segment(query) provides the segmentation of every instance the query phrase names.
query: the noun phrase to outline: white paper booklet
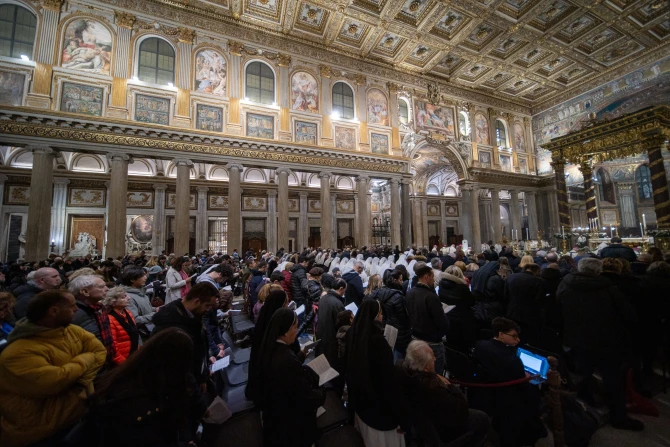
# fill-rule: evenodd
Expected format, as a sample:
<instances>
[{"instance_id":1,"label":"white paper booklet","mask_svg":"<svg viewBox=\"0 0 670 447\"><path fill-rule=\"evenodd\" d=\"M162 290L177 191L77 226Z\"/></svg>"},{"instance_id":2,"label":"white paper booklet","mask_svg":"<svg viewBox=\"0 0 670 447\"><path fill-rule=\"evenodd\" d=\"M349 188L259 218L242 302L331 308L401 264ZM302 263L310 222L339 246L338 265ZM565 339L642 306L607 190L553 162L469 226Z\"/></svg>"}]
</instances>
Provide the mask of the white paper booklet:
<instances>
[{"instance_id":1,"label":"white paper booklet","mask_svg":"<svg viewBox=\"0 0 670 447\"><path fill-rule=\"evenodd\" d=\"M392 349L394 348L397 339L398 329L392 326L387 324L384 331L384 336Z\"/></svg>"},{"instance_id":2,"label":"white paper booklet","mask_svg":"<svg viewBox=\"0 0 670 447\"><path fill-rule=\"evenodd\" d=\"M317 410L316 415L317 419L319 417L326 412L325 408L321 406Z\"/></svg>"},{"instance_id":3,"label":"white paper booklet","mask_svg":"<svg viewBox=\"0 0 670 447\"><path fill-rule=\"evenodd\" d=\"M319 386L321 386L325 383L339 376L339 374L336 370L331 367L324 354L322 354L306 365L311 368L319 377Z\"/></svg>"},{"instance_id":4,"label":"white paper booklet","mask_svg":"<svg viewBox=\"0 0 670 447\"><path fill-rule=\"evenodd\" d=\"M223 369L229 366L230 360L230 356L228 355L218 360L215 363L210 366L210 370L212 373Z\"/></svg>"},{"instance_id":5,"label":"white paper booklet","mask_svg":"<svg viewBox=\"0 0 670 447\"><path fill-rule=\"evenodd\" d=\"M345 307L346 310L350 310L353 314L355 316L357 312L358 308L356 304L353 302L351 303Z\"/></svg>"},{"instance_id":6,"label":"white paper booklet","mask_svg":"<svg viewBox=\"0 0 670 447\"><path fill-rule=\"evenodd\" d=\"M287 307L292 310L295 310L297 306L298 305L294 302L296 301L291 301L288 305Z\"/></svg>"},{"instance_id":7,"label":"white paper booklet","mask_svg":"<svg viewBox=\"0 0 670 447\"><path fill-rule=\"evenodd\" d=\"M305 307L306 306L302 305L295 310L296 315L300 316L302 314L305 312Z\"/></svg>"},{"instance_id":8,"label":"white paper booklet","mask_svg":"<svg viewBox=\"0 0 670 447\"><path fill-rule=\"evenodd\" d=\"M232 412L228 407L226 403L221 397L217 396L209 407L208 410L210 415L206 418L202 418L205 423L220 424L228 420L232 416Z\"/></svg>"},{"instance_id":9,"label":"white paper booklet","mask_svg":"<svg viewBox=\"0 0 670 447\"><path fill-rule=\"evenodd\" d=\"M442 306L445 314L449 313L452 310L457 306L455 305L448 305L444 303L442 303Z\"/></svg>"}]
</instances>

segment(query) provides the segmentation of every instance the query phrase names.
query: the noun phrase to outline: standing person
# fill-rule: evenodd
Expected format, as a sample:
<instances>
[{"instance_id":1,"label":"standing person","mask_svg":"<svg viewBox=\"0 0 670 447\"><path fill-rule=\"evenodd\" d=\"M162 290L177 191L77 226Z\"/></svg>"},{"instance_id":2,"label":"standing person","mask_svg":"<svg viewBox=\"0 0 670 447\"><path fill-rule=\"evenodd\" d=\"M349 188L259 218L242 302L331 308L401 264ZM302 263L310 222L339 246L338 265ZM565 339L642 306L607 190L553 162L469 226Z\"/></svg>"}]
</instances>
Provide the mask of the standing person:
<instances>
[{"instance_id":1,"label":"standing person","mask_svg":"<svg viewBox=\"0 0 670 447\"><path fill-rule=\"evenodd\" d=\"M116 355L107 312L101 302L105 297L109 289L103 279L96 275L82 275L77 277L69 283L68 288L69 292L75 297L78 309L73 318L72 324L79 326L95 335L98 340L104 345L108 353L107 361L111 366L112 360Z\"/></svg>"},{"instance_id":2,"label":"standing person","mask_svg":"<svg viewBox=\"0 0 670 447\"><path fill-rule=\"evenodd\" d=\"M589 379L595 367L600 371L608 397L611 424L614 428L639 431L644 429L644 424L640 421L629 417L626 413L625 382L626 366L631 356L631 337L630 330L635 326L636 316L635 310L608 278L601 276L602 268L602 261L594 258L582 258L578 265L578 273L567 274L557 289L557 297L562 306L564 326L563 343L572 349L578 371ZM585 380L581 392L582 396L589 398L589 380Z\"/></svg>"},{"instance_id":3,"label":"standing person","mask_svg":"<svg viewBox=\"0 0 670 447\"><path fill-rule=\"evenodd\" d=\"M259 350L257 372L260 378L258 394L262 410L263 424L264 447L311 447L319 436L316 421L316 410L325 403L325 393L318 388L318 376L307 370L290 347L296 340L298 329L298 318L292 310L282 307L273 314Z\"/></svg>"},{"instance_id":4,"label":"standing person","mask_svg":"<svg viewBox=\"0 0 670 447\"><path fill-rule=\"evenodd\" d=\"M365 290L362 283L361 274L364 269L364 263L359 260L353 261L353 270L346 273L341 277L347 282L347 291L345 297L345 301L347 305L354 302L359 308L363 299Z\"/></svg>"},{"instance_id":5,"label":"standing person","mask_svg":"<svg viewBox=\"0 0 670 447\"><path fill-rule=\"evenodd\" d=\"M622 258L632 263L636 261L637 257L634 250L631 248L623 245L621 237L616 236L611 238L611 244L601 250L599 254L601 258L606 258L610 257L617 258Z\"/></svg>"},{"instance_id":6,"label":"standing person","mask_svg":"<svg viewBox=\"0 0 670 447\"><path fill-rule=\"evenodd\" d=\"M162 307L160 312L155 314L152 321L155 325L152 336L168 328L175 327L182 329L191 337L194 347L194 354L192 370L193 376L203 392L206 390L206 384L209 378L209 346L207 336L203 324L203 315L215 306L218 298L218 292L213 285L205 282L195 285L183 299L174 301L168 305Z\"/></svg>"},{"instance_id":7,"label":"standing person","mask_svg":"<svg viewBox=\"0 0 670 447\"><path fill-rule=\"evenodd\" d=\"M66 291L44 291L34 297L28 305L25 318L19 320L8 338L8 345L0 357L0 409L1 419L0 444L4 447L23 447L51 438L56 441L64 436L68 429L87 411L83 397L93 392L93 380L105 362L106 350L93 334L70 322L78 309L74 297Z\"/></svg>"},{"instance_id":8,"label":"standing person","mask_svg":"<svg viewBox=\"0 0 670 447\"><path fill-rule=\"evenodd\" d=\"M197 273L190 277L186 271L191 264L191 261L186 257L179 256L173 259L166 276L166 282L167 290L165 304L184 298L190 289L190 278L196 275Z\"/></svg>"},{"instance_id":9,"label":"standing person","mask_svg":"<svg viewBox=\"0 0 670 447\"><path fill-rule=\"evenodd\" d=\"M443 376L445 367L445 349L441 339L449 332L449 322L434 287L434 280L432 268L425 264L416 270L417 285L407 292L407 306L412 334L412 338L422 340L428 343L435 354L435 371Z\"/></svg>"},{"instance_id":10,"label":"standing person","mask_svg":"<svg viewBox=\"0 0 670 447\"><path fill-rule=\"evenodd\" d=\"M371 276L370 275L367 286L364 292L364 299L376 299L376 291L383 287L382 277L378 274L375 274Z\"/></svg>"},{"instance_id":11,"label":"standing person","mask_svg":"<svg viewBox=\"0 0 670 447\"><path fill-rule=\"evenodd\" d=\"M393 349L394 355L394 363L404 358L406 349L411 340L411 329L407 309L405 296L403 292L402 281L403 277L401 271L388 269L384 274L384 287L376 290L373 298L379 301L382 307L383 323L395 327L398 331L396 342Z\"/></svg>"},{"instance_id":12,"label":"standing person","mask_svg":"<svg viewBox=\"0 0 670 447\"><path fill-rule=\"evenodd\" d=\"M147 277L147 273L143 268L136 266L127 266L121 277L121 284L124 288L130 299L127 309L132 315L134 319L139 332L143 340L147 340L151 332L147 326L151 324L153 315L158 311L158 307L153 307L149 296L145 293L144 289Z\"/></svg>"},{"instance_id":13,"label":"standing person","mask_svg":"<svg viewBox=\"0 0 670 447\"><path fill-rule=\"evenodd\" d=\"M545 324L545 312L547 305L547 292L544 279L540 277L541 271L540 267L533 263L523 265L522 272L508 276L505 285L505 300L507 304L507 318L514 320L520 325L525 341L535 345L540 337L541 331ZM522 259L526 259L525 255Z\"/></svg>"},{"instance_id":14,"label":"standing person","mask_svg":"<svg viewBox=\"0 0 670 447\"><path fill-rule=\"evenodd\" d=\"M313 267L308 273L308 297L310 303L318 303L323 293L323 288L321 284L321 278L323 274L323 269L319 267Z\"/></svg>"},{"instance_id":15,"label":"standing person","mask_svg":"<svg viewBox=\"0 0 670 447\"><path fill-rule=\"evenodd\" d=\"M337 321L339 313L344 311L344 295L348 284L343 279L339 278L332 281L331 288L319 301L318 316L318 322L316 330L316 339L320 341L316 348L316 355L324 354L330 365L341 371L338 358L337 327Z\"/></svg>"},{"instance_id":16,"label":"standing person","mask_svg":"<svg viewBox=\"0 0 670 447\"><path fill-rule=\"evenodd\" d=\"M306 271L306 269L309 265L309 260L305 255L300 255L297 263L292 266L290 270L291 276L291 283L292 299L296 304L296 308L302 305L306 305L308 297L308 281Z\"/></svg>"},{"instance_id":17,"label":"standing person","mask_svg":"<svg viewBox=\"0 0 670 447\"><path fill-rule=\"evenodd\" d=\"M115 365L119 365L125 361L129 355L138 349L140 341L139 333L134 319L131 312L126 309L130 302L130 298L123 287L114 287L108 291L102 303L107 310L113 342L115 355L112 361Z\"/></svg>"},{"instance_id":18,"label":"standing person","mask_svg":"<svg viewBox=\"0 0 670 447\"><path fill-rule=\"evenodd\" d=\"M439 285L439 297L441 302L449 306L455 306L447 315L450 327L449 334L449 346L461 352L467 353L474 344L477 339L477 324L474 313L472 309L475 304L475 299L466 283L463 273L458 267L450 266L442 275L442 279Z\"/></svg>"},{"instance_id":19,"label":"standing person","mask_svg":"<svg viewBox=\"0 0 670 447\"><path fill-rule=\"evenodd\" d=\"M267 262L262 260L252 268L251 273L251 277L249 283L250 307L253 308L258 300L258 292L260 288L266 281L266 275L268 267Z\"/></svg>"},{"instance_id":20,"label":"standing person","mask_svg":"<svg viewBox=\"0 0 670 447\"><path fill-rule=\"evenodd\" d=\"M30 280L25 284L16 288L13 293L16 298L16 303L14 309L14 313L17 319L22 318L26 316L26 311L30 299L42 291L47 290L55 289L59 287L62 280L59 272L55 269L47 267L36 270L32 280Z\"/></svg>"},{"instance_id":21,"label":"standing person","mask_svg":"<svg viewBox=\"0 0 670 447\"><path fill-rule=\"evenodd\" d=\"M369 447L405 447L405 440L399 429L400 426L406 427L406 417L401 400L401 396L394 382L394 374L393 353L381 330L382 310L380 303L375 300L364 300L347 335L346 361L346 379L349 396L349 406L355 414L355 423L363 438L365 445Z\"/></svg>"},{"instance_id":22,"label":"standing person","mask_svg":"<svg viewBox=\"0 0 670 447\"><path fill-rule=\"evenodd\" d=\"M98 447L146 447L179 447L180 431L188 429L188 418L199 418L206 408L191 405L189 392L191 367L193 355L193 344L188 334L177 328L168 328L149 340L140 351L119 367L103 376L98 390L92 397L90 414L87 420L94 428L76 447L91 445Z\"/></svg>"}]
</instances>

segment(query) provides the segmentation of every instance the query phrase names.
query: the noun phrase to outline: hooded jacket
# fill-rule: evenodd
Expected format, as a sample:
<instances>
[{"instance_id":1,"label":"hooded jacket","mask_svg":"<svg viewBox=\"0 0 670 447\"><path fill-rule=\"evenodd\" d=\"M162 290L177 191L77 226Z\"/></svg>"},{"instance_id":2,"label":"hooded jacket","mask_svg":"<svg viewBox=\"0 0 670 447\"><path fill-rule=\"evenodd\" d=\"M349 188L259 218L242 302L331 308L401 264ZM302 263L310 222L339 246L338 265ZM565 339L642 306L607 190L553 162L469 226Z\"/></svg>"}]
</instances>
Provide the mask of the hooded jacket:
<instances>
[{"instance_id":1,"label":"hooded jacket","mask_svg":"<svg viewBox=\"0 0 670 447\"><path fill-rule=\"evenodd\" d=\"M577 347L586 351L593 351L598 350L613 353L625 351L630 347L630 338L629 331L636 319L636 313L631 305L609 279L601 276L595 276L584 273L574 273L566 276L558 287L557 292L557 297L562 306L564 325L563 341L565 345L573 348Z\"/></svg>"},{"instance_id":2,"label":"hooded jacket","mask_svg":"<svg viewBox=\"0 0 670 447\"><path fill-rule=\"evenodd\" d=\"M398 331L396 342L394 349L399 351L404 354L408 345L411 340L411 329L407 309L405 296L402 291L402 286L398 284L398 288L383 287L375 290L370 297L379 301L382 307L383 319L383 323L395 327Z\"/></svg>"},{"instance_id":3,"label":"hooded jacket","mask_svg":"<svg viewBox=\"0 0 670 447\"><path fill-rule=\"evenodd\" d=\"M450 326L448 341L453 347L459 350L464 351L473 345L477 338L478 327L472 307L475 305L475 300L467 285L465 280L445 272L443 278L440 282L439 293L440 301L448 305L456 305L447 315Z\"/></svg>"},{"instance_id":4,"label":"hooded jacket","mask_svg":"<svg viewBox=\"0 0 670 447\"><path fill-rule=\"evenodd\" d=\"M155 312L150 299L144 292L143 290L124 286L126 292L130 298L130 302L127 308L134 317L136 325L140 327L150 323Z\"/></svg>"},{"instance_id":5,"label":"hooded jacket","mask_svg":"<svg viewBox=\"0 0 670 447\"><path fill-rule=\"evenodd\" d=\"M363 285L362 280L359 273L354 270L346 273L342 277L347 283L347 287L345 293L345 301L347 305L354 302L359 308L361 304L364 297L364 289Z\"/></svg>"},{"instance_id":6,"label":"hooded jacket","mask_svg":"<svg viewBox=\"0 0 670 447\"><path fill-rule=\"evenodd\" d=\"M82 416L86 409L85 398L92 393L93 379L106 361L107 351L94 335L75 325L53 329L36 325L24 318L18 321L15 328L8 337L9 344L0 357L0 403L1 425L0 444L4 447L15 447L29 445L44 439L73 424Z\"/></svg>"},{"instance_id":7,"label":"hooded jacket","mask_svg":"<svg viewBox=\"0 0 670 447\"><path fill-rule=\"evenodd\" d=\"M298 306L306 303L308 296L308 282L306 274L305 267L296 262L290 270L291 276L291 283L292 297Z\"/></svg>"},{"instance_id":8,"label":"hooded jacket","mask_svg":"<svg viewBox=\"0 0 670 447\"><path fill-rule=\"evenodd\" d=\"M16 298L16 303L13 310L15 317L18 319L22 318L26 316L27 307L30 299L39 293L43 291L43 289L39 288L32 280L27 283L16 288L13 292Z\"/></svg>"}]
</instances>

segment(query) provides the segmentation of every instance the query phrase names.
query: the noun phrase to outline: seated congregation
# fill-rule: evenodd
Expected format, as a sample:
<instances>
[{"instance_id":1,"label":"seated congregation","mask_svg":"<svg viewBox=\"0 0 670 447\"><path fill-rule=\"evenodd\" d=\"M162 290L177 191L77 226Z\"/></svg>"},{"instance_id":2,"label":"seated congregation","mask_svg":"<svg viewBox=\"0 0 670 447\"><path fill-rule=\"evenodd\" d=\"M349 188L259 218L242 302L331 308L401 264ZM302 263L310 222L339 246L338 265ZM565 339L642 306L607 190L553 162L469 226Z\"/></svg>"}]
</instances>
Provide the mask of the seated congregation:
<instances>
[{"instance_id":1,"label":"seated congregation","mask_svg":"<svg viewBox=\"0 0 670 447\"><path fill-rule=\"evenodd\" d=\"M627 415L630 395L650 395L654 377L653 366L666 338L669 308L662 298L670 286L670 264L656 248L629 261L613 249L602 258L587 252L575 258L539 250L522 255L509 248L467 254L458 248L438 250L365 247L359 250L306 249L300 253L200 253L193 257L129 255L118 260L60 259L4 266L0 299L0 445L9 447L92 446L164 447L237 445L254 447L403 446L531 446L557 428L549 411L573 411L561 427L567 445L588 446L590 435L605 421L618 430L645 430L644 423ZM566 393L557 407L547 378L561 374L563 391L575 391L577 399ZM607 403L602 421L587 420L587 410L595 407L602 394Z\"/></svg>"}]
</instances>

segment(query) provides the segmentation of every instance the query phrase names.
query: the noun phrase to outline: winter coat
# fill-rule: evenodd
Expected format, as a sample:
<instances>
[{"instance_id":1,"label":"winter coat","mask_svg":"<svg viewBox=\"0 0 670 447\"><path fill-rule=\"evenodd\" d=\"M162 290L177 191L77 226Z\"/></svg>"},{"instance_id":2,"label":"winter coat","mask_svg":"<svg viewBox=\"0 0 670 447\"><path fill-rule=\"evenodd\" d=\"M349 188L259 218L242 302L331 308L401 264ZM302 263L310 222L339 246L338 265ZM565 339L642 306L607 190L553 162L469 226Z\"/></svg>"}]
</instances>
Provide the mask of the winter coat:
<instances>
[{"instance_id":1,"label":"winter coat","mask_svg":"<svg viewBox=\"0 0 670 447\"><path fill-rule=\"evenodd\" d=\"M319 436L316 421L316 410L325 403L325 392L318 388L318 376L302 365L289 346L279 343L272 355L272 360L267 371L264 371L263 379L266 383L264 401L268 403L263 408L263 433L266 447L311 447Z\"/></svg>"},{"instance_id":2,"label":"winter coat","mask_svg":"<svg viewBox=\"0 0 670 447\"><path fill-rule=\"evenodd\" d=\"M193 342L194 347L193 362L193 375L198 383L205 383L209 377L208 359L209 357L209 349L207 336L204 328L202 318L197 318L189 315L186 310L181 300L177 300L160 308L162 309L154 315L152 320L155 326L151 334L155 334L170 327L176 327L186 332L190 337Z\"/></svg>"},{"instance_id":3,"label":"winter coat","mask_svg":"<svg viewBox=\"0 0 670 447\"><path fill-rule=\"evenodd\" d=\"M630 347L630 337L629 332L636 320L636 313L631 305L609 279L601 276L595 276L584 273L575 273L566 276L557 289L557 297L562 306L564 324L563 341L565 345L573 348L577 347L586 351L597 351L609 353L615 353L626 352Z\"/></svg>"},{"instance_id":4,"label":"winter coat","mask_svg":"<svg viewBox=\"0 0 670 447\"><path fill-rule=\"evenodd\" d=\"M110 324L110 328L114 345L115 356L112 360L114 364L118 365L124 362L132 352L137 350L139 343L139 336L135 322L131 312L125 309L121 312L115 311L121 319L125 319L125 325L130 327L130 332L110 311L108 317ZM137 337L134 343L132 337Z\"/></svg>"},{"instance_id":5,"label":"winter coat","mask_svg":"<svg viewBox=\"0 0 670 447\"><path fill-rule=\"evenodd\" d=\"M381 304L383 316L383 323L395 327L398 331L396 342L394 349L399 351L404 355L407 347L411 340L411 330L408 312L407 311L406 300L400 285L396 288L383 287L374 291L371 298L378 300Z\"/></svg>"},{"instance_id":6,"label":"winter coat","mask_svg":"<svg viewBox=\"0 0 670 447\"><path fill-rule=\"evenodd\" d=\"M545 310L547 303L545 281L541 278L529 272L521 272L507 277L505 287L505 299L507 303L507 317L519 323L528 327L541 327L544 323Z\"/></svg>"},{"instance_id":7,"label":"winter coat","mask_svg":"<svg viewBox=\"0 0 670 447\"><path fill-rule=\"evenodd\" d=\"M625 259L632 263L636 261L637 257L634 250L631 248L618 243L614 243L600 250L599 254L601 258L620 258Z\"/></svg>"},{"instance_id":8,"label":"winter coat","mask_svg":"<svg viewBox=\"0 0 670 447\"><path fill-rule=\"evenodd\" d=\"M306 304L308 296L308 282L306 274L305 267L296 262L290 270L291 276L291 286L293 301L295 301L298 307L303 304Z\"/></svg>"},{"instance_id":9,"label":"winter coat","mask_svg":"<svg viewBox=\"0 0 670 447\"><path fill-rule=\"evenodd\" d=\"M341 277L347 282L347 286L344 297L345 297L345 302L347 305L353 302L360 308L362 301L364 297L364 289L361 277L356 271L349 271Z\"/></svg>"},{"instance_id":10,"label":"winter coat","mask_svg":"<svg viewBox=\"0 0 670 447\"><path fill-rule=\"evenodd\" d=\"M82 327L85 330L93 334L98 340L102 342L101 333L98 323L94 314L96 311L87 304L77 299L76 304L78 308L72 320L72 324Z\"/></svg>"},{"instance_id":11,"label":"winter coat","mask_svg":"<svg viewBox=\"0 0 670 447\"><path fill-rule=\"evenodd\" d=\"M477 339L477 332L478 328L472 308L475 304L475 300L466 283L465 280L445 272L440 283L439 292L440 301L450 306L456 305L447 315L450 327L448 341L450 345L459 350L464 351L471 347Z\"/></svg>"},{"instance_id":12,"label":"winter coat","mask_svg":"<svg viewBox=\"0 0 670 447\"><path fill-rule=\"evenodd\" d=\"M252 276L249 284L250 298L252 306L255 305L258 300L259 285L261 285L264 283L265 273L261 271L256 270L252 270Z\"/></svg>"},{"instance_id":13,"label":"winter coat","mask_svg":"<svg viewBox=\"0 0 670 447\"><path fill-rule=\"evenodd\" d=\"M418 282L416 286L408 291L406 300L412 335L421 340L431 343L439 343L449 330L449 321L446 316L438 296L435 289Z\"/></svg>"},{"instance_id":14,"label":"winter coat","mask_svg":"<svg viewBox=\"0 0 670 447\"><path fill-rule=\"evenodd\" d=\"M489 323L496 317L505 316L506 303L504 301L504 294L505 280L497 274L490 276L487 282L484 296L477 297L477 301L474 310L476 319Z\"/></svg>"},{"instance_id":15,"label":"winter coat","mask_svg":"<svg viewBox=\"0 0 670 447\"><path fill-rule=\"evenodd\" d=\"M324 354L329 363L334 366L338 364L338 349L336 336L337 332L336 328L337 318L338 314L344 310L344 305L340 296L331 290L319 300L318 313L318 322L316 330L316 336L317 340L321 340L316 348L316 355Z\"/></svg>"},{"instance_id":16,"label":"winter coat","mask_svg":"<svg viewBox=\"0 0 670 447\"><path fill-rule=\"evenodd\" d=\"M313 280L308 280L308 293L309 299L313 304L319 301L323 291L323 287L321 285L319 281Z\"/></svg>"},{"instance_id":17,"label":"winter coat","mask_svg":"<svg viewBox=\"0 0 670 447\"><path fill-rule=\"evenodd\" d=\"M180 272L171 267L167 270L166 279L166 293L165 304L169 303L176 300L181 300L181 289L187 285L188 279L182 279Z\"/></svg>"},{"instance_id":18,"label":"winter coat","mask_svg":"<svg viewBox=\"0 0 670 447\"><path fill-rule=\"evenodd\" d=\"M347 333L351 326L349 325L344 325L339 328L336 335L338 352L338 364L344 364L346 357L346 351Z\"/></svg>"},{"instance_id":19,"label":"winter coat","mask_svg":"<svg viewBox=\"0 0 670 447\"><path fill-rule=\"evenodd\" d=\"M44 290L40 288L31 281L27 283L16 288L13 292L13 294L16 298L15 305L13 310L14 316L18 319L22 318L26 316L27 307L32 297L33 297Z\"/></svg>"},{"instance_id":20,"label":"winter coat","mask_svg":"<svg viewBox=\"0 0 670 447\"><path fill-rule=\"evenodd\" d=\"M52 329L35 325L24 318L18 322L8 338L9 344L0 357L0 410L1 418L0 443L3 447L16 447L29 445L44 439L73 424L84 414L86 408L84 399L92 393L93 379L106 361L107 351L94 335L78 326L74 325Z\"/></svg>"},{"instance_id":21,"label":"winter coat","mask_svg":"<svg viewBox=\"0 0 670 447\"><path fill-rule=\"evenodd\" d=\"M138 327L142 327L151 322L152 318L155 313L154 308L151 304L150 298L146 295L142 289L132 288L127 286L123 286L130 299L130 302L127 309L132 314L136 324Z\"/></svg>"},{"instance_id":22,"label":"winter coat","mask_svg":"<svg viewBox=\"0 0 670 447\"><path fill-rule=\"evenodd\" d=\"M293 293L292 289L291 282L292 275L290 271L285 270L281 272L284 278L281 283L281 285L288 297L289 302L293 300Z\"/></svg>"}]
</instances>

